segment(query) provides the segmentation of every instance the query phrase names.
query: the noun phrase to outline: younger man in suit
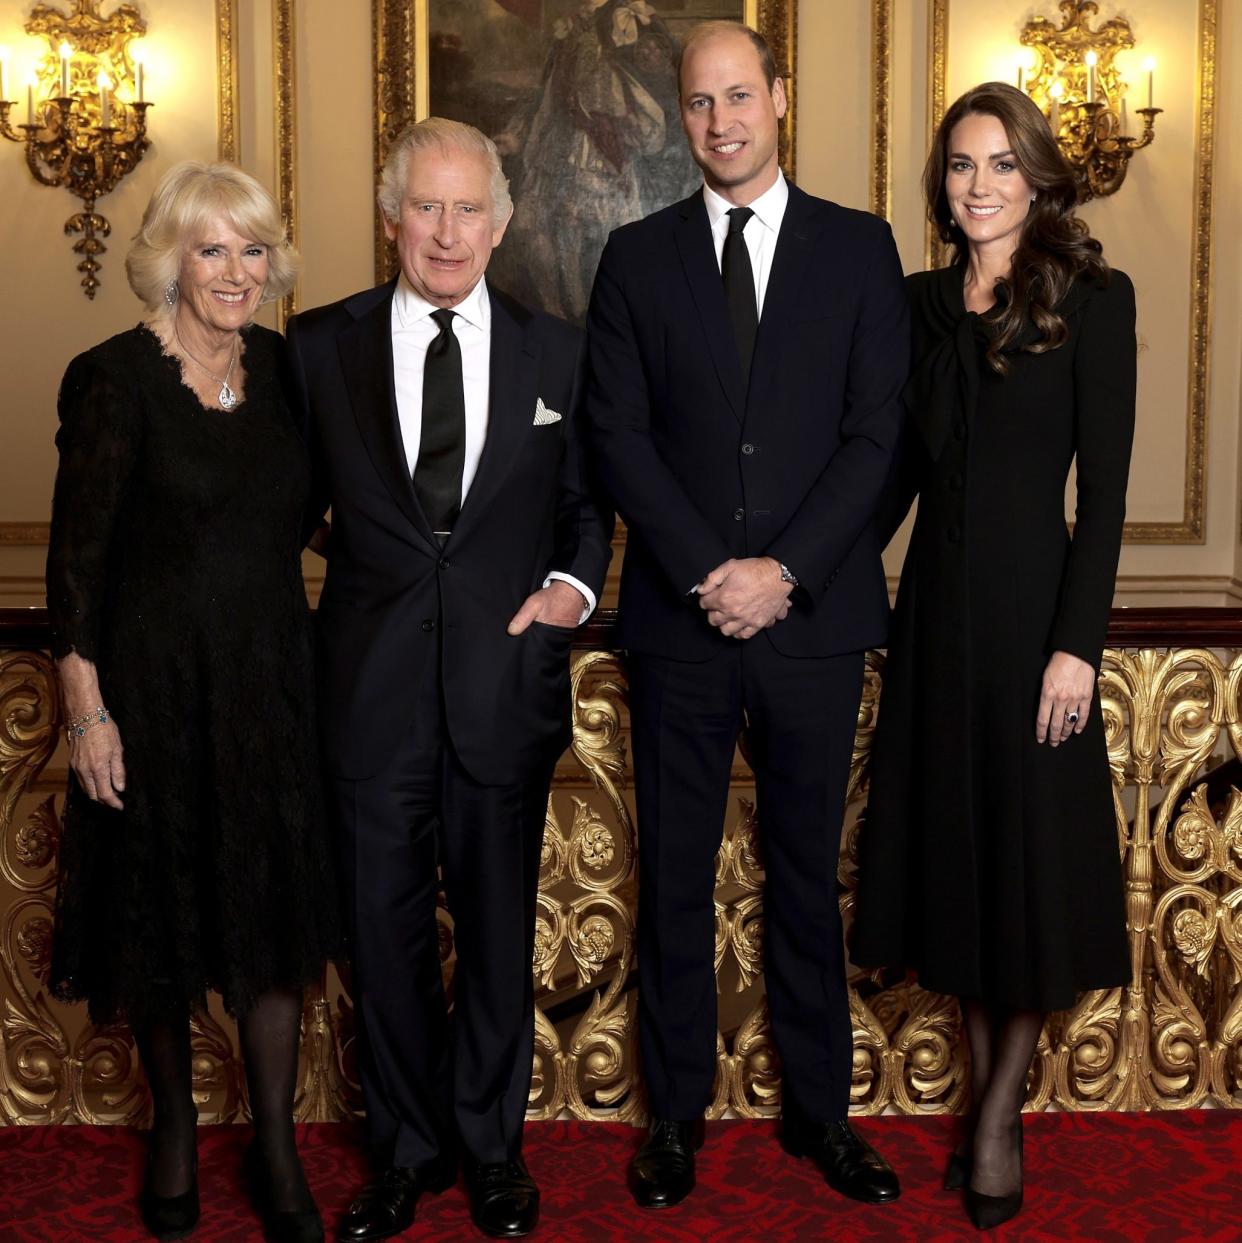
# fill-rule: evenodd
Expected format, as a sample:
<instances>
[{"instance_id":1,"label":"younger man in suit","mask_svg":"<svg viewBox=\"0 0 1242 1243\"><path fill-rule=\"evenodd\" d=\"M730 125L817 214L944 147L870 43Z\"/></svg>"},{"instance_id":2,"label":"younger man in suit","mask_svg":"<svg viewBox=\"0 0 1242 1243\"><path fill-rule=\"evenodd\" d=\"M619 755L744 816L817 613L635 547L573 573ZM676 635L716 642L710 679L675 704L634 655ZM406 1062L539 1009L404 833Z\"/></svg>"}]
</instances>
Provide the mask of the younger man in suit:
<instances>
[{"instance_id":1,"label":"younger man in suit","mask_svg":"<svg viewBox=\"0 0 1242 1243\"><path fill-rule=\"evenodd\" d=\"M683 127L706 184L700 193L612 234L599 266L588 321L589 415L601 476L629 530L620 595L619 639L628 652L640 863L640 1042L654 1122L630 1169L631 1191L643 1207L667 1207L690 1193L716 1062L713 883L735 741L745 722L753 754L766 878L765 978L773 1032L782 1060L783 1144L793 1154L811 1157L841 1193L874 1203L897 1198L898 1179L848 1123L852 1038L835 880L841 823L866 649L884 641L889 609L873 519L898 435L908 350L906 294L892 233L880 219L808 196L784 180L778 166L778 125L787 101L768 46L740 23L706 23L690 33L679 67Z\"/></svg>"},{"instance_id":2,"label":"younger man in suit","mask_svg":"<svg viewBox=\"0 0 1242 1243\"><path fill-rule=\"evenodd\" d=\"M550 774L569 737L568 661L573 630L594 608L608 562L612 517L590 498L574 416L581 394L581 334L561 321L529 311L486 283L484 271L513 211L496 148L473 127L433 117L405 131L389 154L378 199L402 269L396 281L292 318L287 329L292 367L319 485L318 513L332 505L327 577L319 607L321 742L344 844L344 883L351 924L361 1080L378 1171L343 1218L337 1237L361 1242L402 1233L413 1221L418 1197L454 1184L461 1150L473 1218L483 1232L502 1238L528 1234L538 1219L538 1191L521 1158L522 1127L531 1078L533 1043L532 949L541 841ZM437 865L441 868L456 932L455 1012L450 1037L441 982L436 915Z\"/></svg>"}]
</instances>

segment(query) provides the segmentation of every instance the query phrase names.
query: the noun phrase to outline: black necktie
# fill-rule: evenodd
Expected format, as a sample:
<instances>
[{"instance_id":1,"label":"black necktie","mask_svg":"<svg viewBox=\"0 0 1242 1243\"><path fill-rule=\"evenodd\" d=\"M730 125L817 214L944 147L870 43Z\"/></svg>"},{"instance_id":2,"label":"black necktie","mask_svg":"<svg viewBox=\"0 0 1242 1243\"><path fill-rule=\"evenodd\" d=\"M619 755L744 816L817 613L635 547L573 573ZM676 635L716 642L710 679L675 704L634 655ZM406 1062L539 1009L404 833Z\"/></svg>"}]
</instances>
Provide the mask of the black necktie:
<instances>
[{"instance_id":1,"label":"black necktie","mask_svg":"<svg viewBox=\"0 0 1242 1243\"><path fill-rule=\"evenodd\" d=\"M729 229L724 245L722 259L722 274L726 299L739 356L743 381L747 383L758 324L758 316L753 271L743 231L747 222L755 214L749 207L729 209Z\"/></svg>"},{"instance_id":2,"label":"black necktie","mask_svg":"<svg viewBox=\"0 0 1242 1243\"><path fill-rule=\"evenodd\" d=\"M465 409L461 350L452 327L455 312L438 308L431 316L440 330L429 346L425 357L420 448L413 476L416 495L427 519L437 534L450 533L460 508L465 452Z\"/></svg>"}]
</instances>

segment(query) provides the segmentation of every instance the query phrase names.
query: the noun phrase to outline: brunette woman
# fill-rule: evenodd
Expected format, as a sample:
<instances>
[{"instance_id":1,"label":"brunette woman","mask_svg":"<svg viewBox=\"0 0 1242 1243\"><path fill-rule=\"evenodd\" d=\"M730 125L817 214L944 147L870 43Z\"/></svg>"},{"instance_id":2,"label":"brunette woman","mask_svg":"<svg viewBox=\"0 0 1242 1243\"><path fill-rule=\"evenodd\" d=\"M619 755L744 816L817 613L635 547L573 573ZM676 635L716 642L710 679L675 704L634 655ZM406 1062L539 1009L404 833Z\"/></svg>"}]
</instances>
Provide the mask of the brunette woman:
<instances>
[{"instance_id":1,"label":"brunette woman","mask_svg":"<svg viewBox=\"0 0 1242 1243\"><path fill-rule=\"evenodd\" d=\"M1129 278L1105 264L1100 245L1076 215L1076 184L1037 105L1009 85L989 82L958 98L939 127L923 179L930 218L954 256L948 267L910 277L914 339L909 441L883 534L892 535L917 491L920 505L898 597L877 735L853 951L855 962L914 967L924 988L959 996L971 1054L972 1105L965 1140L950 1161L946 1187L964 1187L974 1224L987 1229L1017 1214L1022 1202L1021 1111L1029 1068L1047 1012L1072 1006L1080 991L1121 986L1129 980L1121 873L1103 723L1093 703L1121 542L1134 416L1136 356L1134 292ZM1064 519L1064 488L1073 461L1077 463L1077 511L1072 537Z\"/></svg>"}]
</instances>

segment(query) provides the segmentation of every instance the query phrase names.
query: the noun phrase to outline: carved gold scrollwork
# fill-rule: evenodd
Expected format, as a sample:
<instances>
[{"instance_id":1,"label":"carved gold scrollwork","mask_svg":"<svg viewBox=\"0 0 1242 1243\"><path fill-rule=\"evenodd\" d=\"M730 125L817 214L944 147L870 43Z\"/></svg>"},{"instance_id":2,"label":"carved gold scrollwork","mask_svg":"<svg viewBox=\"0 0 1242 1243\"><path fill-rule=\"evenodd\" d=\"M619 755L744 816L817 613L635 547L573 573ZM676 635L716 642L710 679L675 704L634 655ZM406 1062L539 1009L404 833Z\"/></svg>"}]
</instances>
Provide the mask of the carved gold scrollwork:
<instances>
[{"instance_id":1,"label":"carved gold scrollwork","mask_svg":"<svg viewBox=\"0 0 1242 1243\"><path fill-rule=\"evenodd\" d=\"M1039 1043L1028 1087L1027 1109L1182 1108L1208 1102L1242 1108L1242 795L1233 789L1209 799L1202 774L1221 759L1242 756L1242 654L1186 649L1107 651L1098 691L1111 770L1132 971L1128 986L1084 994L1071 1010L1050 1017ZM535 1050L528 1116L642 1121L646 1115L635 1057L635 832L628 801L624 678L611 652L579 654L572 665L573 746L558 772L548 804L532 965L536 988ZM0 653L0 861L5 903L0 929L1 1114L7 1123L142 1120L150 1107L131 1038L124 1027L96 1028L46 993L60 827L55 799L33 787L55 747L58 718L51 664L36 653ZM708 1115L770 1116L781 1108L780 1070L762 990L762 828L750 797L738 792L736 817L716 856L715 951L723 1008L733 1006L727 1034L717 1034L717 1078ZM967 1063L956 1002L879 971L855 976L849 999L855 1047L850 1107L858 1113L958 1111L966 1105ZM308 992L303 1018L303 1056L296 1107L299 1119L354 1117L360 1108L349 975L344 969ZM202 1014L194 1028L194 1084L202 1115L213 1120L240 1118L246 1112L240 1066L228 1023ZM871 742L880 706L882 657L869 656L860 706L839 872L843 915L851 916ZM454 958L451 917L442 905L436 911L449 999Z\"/></svg>"}]
</instances>

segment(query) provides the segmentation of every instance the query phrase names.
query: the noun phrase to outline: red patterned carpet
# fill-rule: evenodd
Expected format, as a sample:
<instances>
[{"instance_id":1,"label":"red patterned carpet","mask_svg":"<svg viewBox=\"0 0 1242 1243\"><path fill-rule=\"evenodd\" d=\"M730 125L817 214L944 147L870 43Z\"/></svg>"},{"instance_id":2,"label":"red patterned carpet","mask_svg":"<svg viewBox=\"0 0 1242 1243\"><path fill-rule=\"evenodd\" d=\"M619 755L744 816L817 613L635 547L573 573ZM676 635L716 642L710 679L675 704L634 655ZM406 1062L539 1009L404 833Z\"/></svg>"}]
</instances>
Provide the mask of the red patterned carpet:
<instances>
[{"instance_id":1,"label":"red patterned carpet","mask_svg":"<svg viewBox=\"0 0 1242 1243\"><path fill-rule=\"evenodd\" d=\"M903 1197L891 1207L867 1207L843 1200L827 1189L806 1162L797 1162L780 1152L771 1123L712 1123L699 1165L699 1190L686 1204L655 1215L634 1208L624 1187L624 1168L639 1133L624 1126L570 1123L531 1124L527 1130L527 1161L543 1189L543 1219L536 1238L549 1243L701 1243L799 1243L812 1240L907 1240L928 1243L978 1237L965 1217L959 1196L938 1189L951 1123L946 1118L861 1120L858 1128L890 1158L903 1178ZM1232 1243L1242 1237L1242 1112L1200 1111L1174 1114L1039 1115L1026 1119L1027 1195L1024 1214L994 1234L998 1240ZM120 1128L0 1128L0 1237L8 1243L83 1240L125 1243L145 1238L134 1207L143 1148L141 1134ZM202 1243L240 1243L261 1238L240 1191L238 1166L248 1127L204 1127L199 1144L203 1217L194 1238ZM344 1208L362 1172L357 1130L349 1125L303 1126L300 1139L310 1180L328 1223ZM476 1239L461 1188L425 1200L409 1240L450 1243Z\"/></svg>"}]
</instances>

